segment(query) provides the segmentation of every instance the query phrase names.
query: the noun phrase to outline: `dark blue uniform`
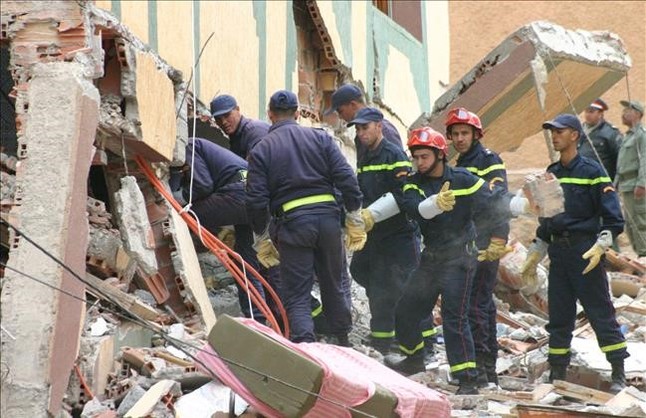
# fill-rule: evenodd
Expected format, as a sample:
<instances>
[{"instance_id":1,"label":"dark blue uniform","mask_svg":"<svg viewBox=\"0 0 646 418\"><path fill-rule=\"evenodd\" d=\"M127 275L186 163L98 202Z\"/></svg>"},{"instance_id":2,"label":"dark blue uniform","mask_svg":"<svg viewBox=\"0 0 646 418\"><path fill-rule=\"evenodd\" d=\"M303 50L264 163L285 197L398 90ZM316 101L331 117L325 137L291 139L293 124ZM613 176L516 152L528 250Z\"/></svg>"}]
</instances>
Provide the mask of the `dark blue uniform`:
<instances>
[{"instance_id":1,"label":"dark blue uniform","mask_svg":"<svg viewBox=\"0 0 646 418\"><path fill-rule=\"evenodd\" d=\"M577 150L580 155L591 159L597 161L597 153L612 182L616 173L618 153L621 145L622 135L618 129L606 121L602 119L599 124L592 129L587 135L590 139L588 140L585 135L581 136L577 145Z\"/></svg>"},{"instance_id":2,"label":"dark blue uniform","mask_svg":"<svg viewBox=\"0 0 646 418\"><path fill-rule=\"evenodd\" d=\"M403 151L403 146L400 135L395 127L392 123L385 119L382 119L382 132L385 140L393 144L398 148ZM359 162L367 149L361 142L356 135L354 140L357 157L357 162Z\"/></svg>"},{"instance_id":3,"label":"dark blue uniform","mask_svg":"<svg viewBox=\"0 0 646 418\"><path fill-rule=\"evenodd\" d=\"M418 222L423 236L425 246L418 269L414 272L406 285L396 311L396 334L403 352L410 356L423 349L421 321L430 315L438 296L442 295L442 310L443 329L447 355L453 376L461 380L470 380L476 377L476 368L474 348L468 317L469 298L476 264L477 250L475 246L476 230L473 220L478 216L488 216L494 223L493 233L503 233L510 211L503 208L509 203L501 189L490 190L485 181L461 168L453 168L446 166L442 178L431 178L418 173L409 178L409 182L404 188L403 206L408 214ZM440 191L442 184L449 181L457 201L454 208L429 220L424 219L419 215L418 206L421 201Z\"/></svg>"},{"instance_id":4,"label":"dark blue uniform","mask_svg":"<svg viewBox=\"0 0 646 418\"><path fill-rule=\"evenodd\" d=\"M371 316L370 326L372 339L376 346L383 349L388 348L395 335L395 307L407 278L419 262L419 248L415 235L417 226L401 211L399 214L375 224L373 229L368 234L368 238L364 249L354 253L350 268L352 277L365 288L369 301ZM383 139L375 150L366 150L357 164L357 175L360 188L364 196L363 207L367 207L386 193L390 192L401 196L406 179L412 169L412 165L403 150L392 143Z\"/></svg>"},{"instance_id":5,"label":"dark blue uniform","mask_svg":"<svg viewBox=\"0 0 646 418\"><path fill-rule=\"evenodd\" d=\"M493 297L493 291L496 284L499 260L478 262L472 288L469 318L471 327L478 366L484 368L485 364L489 365L487 374L491 382L496 383L495 361L497 357L498 345L496 333L496 307ZM507 178L504 163L498 155L485 147L478 141L474 141L470 150L458 158L457 166L462 167L486 181L490 188L498 187L507 192ZM486 216L476 216L474 220L477 232L476 245L479 250L485 250L488 246L492 237L507 239L510 226L502 227Z\"/></svg>"},{"instance_id":6,"label":"dark blue uniform","mask_svg":"<svg viewBox=\"0 0 646 418\"><path fill-rule=\"evenodd\" d=\"M200 224L215 235L219 226L234 225L236 242L233 249L257 271L259 265L253 246L253 234L245 212L245 182L247 170L247 162L229 150L207 140L198 138L190 138L186 148L186 159L188 167L193 167L192 200L191 208L199 220ZM247 298L244 292L236 282L241 310L245 316L250 317L250 312ZM190 195L190 178L184 178L183 195L188 202ZM260 282L249 274L249 280L264 298L264 290ZM263 323L264 317L261 312L254 307L254 317ZM193 157L193 146L195 146L194 161Z\"/></svg>"},{"instance_id":7,"label":"dark blue uniform","mask_svg":"<svg viewBox=\"0 0 646 418\"><path fill-rule=\"evenodd\" d=\"M250 150L266 135L269 129L270 125L263 121L250 119L243 116L242 115L239 124L235 132L229 137L230 141L230 149L237 155L244 159L246 159Z\"/></svg>"},{"instance_id":8,"label":"dark blue uniform","mask_svg":"<svg viewBox=\"0 0 646 418\"><path fill-rule=\"evenodd\" d=\"M576 317L576 301L579 300L595 332L600 347L609 362L619 361L629 356L624 338L615 317L615 310L609 294L609 288L603 260L586 275L581 275L589 261L582 259L582 255L594 245L600 231L609 230L614 238L623 231L624 224L618 198L609 178L597 162L578 155L565 166L558 162L549 166L547 171L553 173L559 180L564 192L565 212L550 218L540 218L536 236L549 244L548 253L551 261L548 279L548 298L549 322L546 328L550 334L548 362L552 365L568 365L570 360L570 345Z\"/></svg>"},{"instance_id":9,"label":"dark blue uniform","mask_svg":"<svg viewBox=\"0 0 646 418\"><path fill-rule=\"evenodd\" d=\"M269 221L269 213L274 217L270 232L280 254L280 267L281 285L279 291L289 318L292 340L296 342L314 342L315 338L311 313L310 296L315 273L319 280L322 301L332 334L347 334L352 324L350 304L345 295L347 284L343 283L343 252L340 223L340 209L334 194L336 189L340 191L346 210L353 211L360 209L362 196L354 173L332 138L322 130L301 127L294 120L283 120L272 125L267 136L254 147L249 156L249 174L247 186L247 207L256 233L263 233Z\"/></svg>"}]
</instances>

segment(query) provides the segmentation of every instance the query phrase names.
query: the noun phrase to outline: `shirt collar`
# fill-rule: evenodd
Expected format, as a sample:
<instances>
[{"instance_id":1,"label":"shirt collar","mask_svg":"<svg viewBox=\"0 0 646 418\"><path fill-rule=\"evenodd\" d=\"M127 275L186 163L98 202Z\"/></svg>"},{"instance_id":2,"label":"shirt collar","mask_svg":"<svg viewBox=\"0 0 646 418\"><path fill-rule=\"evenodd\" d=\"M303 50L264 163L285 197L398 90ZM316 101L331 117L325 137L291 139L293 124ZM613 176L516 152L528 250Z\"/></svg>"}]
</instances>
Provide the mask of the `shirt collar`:
<instances>
[{"instance_id":1,"label":"shirt collar","mask_svg":"<svg viewBox=\"0 0 646 418\"><path fill-rule=\"evenodd\" d=\"M296 120L292 120L286 119L288 120L282 120L278 122L272 124L270 128L269 127L269 132L270 132L282 126L291 125L297 125L297 124Z\"/></svg>"}]
</instances>

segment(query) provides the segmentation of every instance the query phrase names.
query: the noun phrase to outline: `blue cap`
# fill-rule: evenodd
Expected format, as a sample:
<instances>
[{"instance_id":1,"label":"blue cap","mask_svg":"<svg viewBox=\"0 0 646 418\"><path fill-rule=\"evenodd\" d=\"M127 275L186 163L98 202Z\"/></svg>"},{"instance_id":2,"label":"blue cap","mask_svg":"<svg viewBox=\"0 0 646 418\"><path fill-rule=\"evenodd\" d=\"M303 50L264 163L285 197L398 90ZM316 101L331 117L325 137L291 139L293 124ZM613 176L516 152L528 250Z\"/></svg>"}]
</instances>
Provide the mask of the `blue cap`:
<instances>
[{"instance_id":1,"label":"blue cap","mask_svg":"<svg viewBox=\"0 0 646 418\"><path fill-rule=\"evenodd\" d=\"M326 113L330 112L335 111L342 105L346 104L354 100L360 100L363 96L361 89L355 85L351 84L345 84L340 87L332 94L331 101L331 108Z\"/></svg>"},{"instance_id":2,"label":"blue cap","mask_svg":"<svg viewBox=\"0 0 646 418\"><path fill-rule=\"evenodd\" d=\"M269 110L285 110L294 109L298 108L298 101L297 97L293 92L286 90L279 90L272 95L269 102Z\"/></svg>"},{"instance_id":3,"label":"blue cap","mask_svg":"<svg viewBox=\"0 0 646 418\"><path fill-rule=\"evenodd\" d=\"M580 135L582 135L583 131L582 125L576 115L570 114L559 114L552 120L544 122L542 126L544 130L545 129L550 129L555 128L559 129L570 128L579 132Z\"/></svg>"},{"instance_id":4,"label":"blue cap","mask_svg":"<svg viewBox=\"0 0 646 418\"><path fill-rule=\"evenodd\" d=\"M364 107L357 112L354 119L347 124L347 126L352 126L358 124L365 124L371 122L379 122L383 120L383 113L378 109L371 107Z\"/></svg>"},{"instance_id":5,"label":"blue cap","mask_svg":"<svg viewBox=\"0 0 646 418\"><path fill-rule=\"evenodd\" d=\"M210 109L212 117L220 116L230 112L238 106L236 100L233 96L224 94L216 97L211 101L210 105Z\"/></svg>"}]
</instances>

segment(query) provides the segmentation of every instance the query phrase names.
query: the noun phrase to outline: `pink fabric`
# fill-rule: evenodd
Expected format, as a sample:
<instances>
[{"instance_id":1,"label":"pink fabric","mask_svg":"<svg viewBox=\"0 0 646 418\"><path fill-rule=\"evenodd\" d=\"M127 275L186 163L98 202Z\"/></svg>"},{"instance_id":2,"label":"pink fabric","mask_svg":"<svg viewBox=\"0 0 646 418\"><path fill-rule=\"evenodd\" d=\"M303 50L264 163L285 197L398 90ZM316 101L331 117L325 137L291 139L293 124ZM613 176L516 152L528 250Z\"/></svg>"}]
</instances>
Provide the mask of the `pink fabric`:
<instances>
[{"instance_id":1,"label":"pink fabric","mask_svg":"<svg viewBox=\"0 0 646 418\"><path fill-rule=\"evenodd\" d=\"M401 418L416 417L450 417L450 403L444 395L400 375L375 360L349 348L319 343L307 343L295 344L284 338L269 328L249 319L236 319L241 323L270 337L279 343L292 349L320 365L324 373L323 383L317 400L305 417L310 418L351 417L350 411L346 408L362 404L375 393L375 381L393 393L398 399L396 411ZM202 361L227 385L267 417L280 417L279 413L255 397L230 371L224 362L218 358L208 343L204 351L196 356Z\"/></svg>"}]
</instances>

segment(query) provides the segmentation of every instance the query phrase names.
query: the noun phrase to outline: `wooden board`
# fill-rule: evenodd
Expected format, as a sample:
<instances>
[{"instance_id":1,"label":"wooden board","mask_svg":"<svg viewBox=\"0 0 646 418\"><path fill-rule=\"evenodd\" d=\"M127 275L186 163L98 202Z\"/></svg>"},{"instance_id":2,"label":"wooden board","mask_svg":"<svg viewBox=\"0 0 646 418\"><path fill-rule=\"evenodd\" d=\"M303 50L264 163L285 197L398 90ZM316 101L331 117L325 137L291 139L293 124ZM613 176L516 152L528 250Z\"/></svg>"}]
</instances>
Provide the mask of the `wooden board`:
<instances>
[{"instance_id":1,"label":"wooden board","mask_svg":"<svg viewBox=\"0 0 646 418\"><path fill-rule=\"evenodd\" d=\"M553 382L555 392L561 395L577 399L589 403L600 405L604 404L614 397L612 394L589 388L584 386L578 385L564 381L557 380Z\"/></svg>"}]
</instances>

